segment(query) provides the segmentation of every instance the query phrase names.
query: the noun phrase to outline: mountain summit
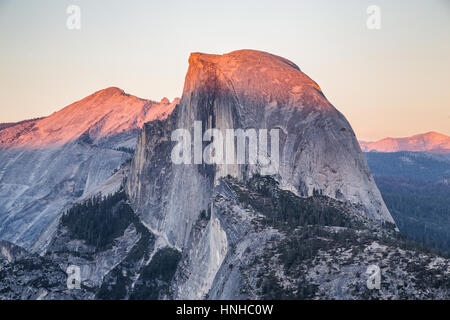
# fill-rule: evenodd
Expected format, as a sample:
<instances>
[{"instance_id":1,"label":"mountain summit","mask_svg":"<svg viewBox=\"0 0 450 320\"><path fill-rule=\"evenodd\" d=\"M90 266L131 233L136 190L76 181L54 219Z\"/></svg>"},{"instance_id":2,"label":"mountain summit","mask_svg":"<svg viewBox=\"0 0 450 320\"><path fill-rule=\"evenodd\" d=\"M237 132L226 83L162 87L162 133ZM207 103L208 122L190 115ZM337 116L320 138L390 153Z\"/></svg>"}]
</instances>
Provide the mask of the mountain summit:
<instances>
[{"instance_id":1,"label":"mountain summit","mask_svg":"<svg viewBox=\"0 0 450 320\"><path fill-rule=\"evenodd\" d=\"M248 99L253 99L259 101L283 103L288 103L295 104L303 93L311 89L315 90L321 93L320 87L312 80L308 76L301 72L299 67L292 62L284 58L264 52L253 50L241 50L222 55L218 55L199 53L191 53L189 60L189 70L187 74L185 83L184 94L194 90L196 86L203 83L202 77L208 76L209 71L221 72L221 75L217 75L217 80L225 81L221 83L224 89L232 85L236 95ZM218 88L219 82L211 82L206 85L205 89L213 90Z\"/></svg>"},{"instance_id":2,"label":"mountain summit","mask_svg":"<svg viewBox=\"0 0 450 320\"><path fill-rule=\"evenodd\" d=\"M115 87L111 87L96 92L83 99L72 104L44 118L10 127L0 131L0 147L36 148L54 146L61 146L68 142L75 140L85 133L94 141L139 129L143 126L143 123L157 119L163 119L171 113L176 104L177 98L172 104L166 99L159 103L129 95L121 89Z\"/></svg>"},{"instance_id":3,"label":"mountain summit","mask_svg":"<svg viewBox=\"0 0 450 320\"><path fill-rule=\"evenodd\" d=\"M359 141L362 150L366 152L374 151L383 152L396 152L401 151L422 152L426 152L438 154L450 154L450 137L436 132L426 132L428 133L414 135L409 137L399 138L387 138L374 142Z\"/></svg>"}]
</instances>

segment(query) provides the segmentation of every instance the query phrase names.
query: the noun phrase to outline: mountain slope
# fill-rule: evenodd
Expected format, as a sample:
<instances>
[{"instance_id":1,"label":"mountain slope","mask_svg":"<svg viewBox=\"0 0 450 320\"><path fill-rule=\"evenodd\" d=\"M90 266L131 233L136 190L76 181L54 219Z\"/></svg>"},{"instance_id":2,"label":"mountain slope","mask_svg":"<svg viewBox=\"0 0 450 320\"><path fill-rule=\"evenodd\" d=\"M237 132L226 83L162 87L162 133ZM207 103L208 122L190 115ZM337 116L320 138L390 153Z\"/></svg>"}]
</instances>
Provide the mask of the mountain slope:
<instances>
[{"instance_id":1,"label":"mountain slope","mask_svg":"<svg viewBox=\"0 0 450 320\"><path fill-rule=\"evenodd\" d=\"M450 137L436 132L427 132L429 133L415 135L410 137L400 138L387 138L374 142L370 142L360 141L361 149L365 152L375 151L382 152L395 152L402 151L425 152L440 154L450 154Z\"/></svg>"},{"instance_id":2,"label":"mountain slope","mask_svg":"<svg viewBox=\"0 0 450 320\"><path fill-rule=\"evenodd\" d=\"M215 128L224 132L228 129L280 129L279 150L279 169L275 176L282 187L305 197L316 192L335 198L359 204L367 216L377 220L393 221L374 182L349 123L325 98L318 85L303 73L291 62L268 53L250 50L242 50L219 56L197 53L191 54L182 97L178 107L165 122L155 121L145 125L139 138L127 185L127 192L134 208L141 216L144 222L167 237L172 245L182 248L189 239L190 230L200 211L205 210L210 201L211 192L218 179L229 174L240 179L246 179L256 173L265 174L268 170L260 164L173 165L171 159L171 154L174 144L171 140L171 133L178 128L188 129L193 137L194 120L201 121L203 131L209 128Z\"/></svg>"},{"instance_id":3,"label":"mountain slope","mask_svg":"<svg viewBox=\"0 0 450 320\"><path fill-rule=\"evenodd\" d=\"M103 138L111 137L122 133L140 129L145 122L165 118L172 111L175 104L163 99L161 103L157 103L132 96L118 88L112 87L97 92L56 112L49 116L35 121L26 122L0 131L0 148L36 148L58 146L74 141L85 133L96 143Z\"/></svg>"},{"instance_id":4,"label":"mountain slope","mask_svg":"<svg viewBox=\"0 0 450 320\"><path fill-rule=\"evenodd\" d=\"M153 233L131 210L123 190L109 197L99 197L80 203L69 209L59 223L55 235L42 258L17 249L14 258L3 262L0 254L0 275L5 280L0 283L0 298L5 299L118 299L449 299L450 261L406 240L395 231L393 224L376 222L367 218L353 205L324 196L317 195L301 198L289 191L282 190L273 178L256 175L246 182L231 177L220 178L213 191L212 201L208 209L200 213L193 227L188 244L182 251L172 246L159 234ZM64 272L69 264L79 266L81 273L81 290L67 290ZM366 271L370 265L377 265L381 271L381 290L369 290L366 285L369 276ZM11 245L0 242L0 249L4 246L10 251Z\"/></svg>"},{"instance_id":5,"label":"mountain slope","mask_svg":"<svg viewBox=\"0 0 450 320\"><path fill-rule=\"evenodd\" d=\"M388 222L379 224L361 214L357 207L323 196L314 196L301 199L287 191L280 190L276 182L269 178L256 176L244 183L232 178L225 178L222 185L217 188L210 223L217 219L227 235L228 243L226 254L206 297L215 299L329 299L449 299L450 261L405 240L394 229L394 225ZM377 265L381 271L381 290L369 290L366 284L368 277L367 271L370 265ZM191 250L186 250L188 256L198 255L195 250L206 251L197 241ZM208 226L199 232L204 239L211 235ZM181 269L190 267L181 261Z\"/></svg>"},{"instance_id":6,"label":"mountain slope","mask_svg":"<svg viewBox=\"0 0 450 320\"><path fill-rule=\"evenodd\" d=\"M114 170L132 156L128 151L134 149L138 133L144 122L156 119L163 119L172 112L178 100L171 103L166 99L158 103L128 95L118 88L109 88L97 92L45 118L20 123L0 130L0 238L30 248L40 235L58 216L63 208L79 197L86 195L111 176Z\"/></svg>"}]
</instances>

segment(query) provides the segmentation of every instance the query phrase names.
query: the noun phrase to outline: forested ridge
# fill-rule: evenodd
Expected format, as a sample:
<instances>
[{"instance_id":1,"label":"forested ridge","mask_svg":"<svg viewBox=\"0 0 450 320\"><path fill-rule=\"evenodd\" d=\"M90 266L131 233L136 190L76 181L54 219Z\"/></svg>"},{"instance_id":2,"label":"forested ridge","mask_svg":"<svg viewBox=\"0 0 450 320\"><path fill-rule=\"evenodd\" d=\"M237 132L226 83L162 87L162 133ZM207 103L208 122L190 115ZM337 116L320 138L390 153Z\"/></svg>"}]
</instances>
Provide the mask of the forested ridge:
<instances>
[{"instance_id":1,"label":"forested ridge","mask_svg":"<svg viewBox=\"0 0 450 320\"><path fill-rule=\"evenodd\" d=\"M132 209L128 204L126 200L126 196L124 191L120 191L112 195L105 196L96 196L81 203L74 204L61 218L61 223L70 230L75 238L86 241L86 244L95 246L98 250L102 250L112 243L114 239L122 235L133 219L134 213Z\"/></svg>"}]
</instances>

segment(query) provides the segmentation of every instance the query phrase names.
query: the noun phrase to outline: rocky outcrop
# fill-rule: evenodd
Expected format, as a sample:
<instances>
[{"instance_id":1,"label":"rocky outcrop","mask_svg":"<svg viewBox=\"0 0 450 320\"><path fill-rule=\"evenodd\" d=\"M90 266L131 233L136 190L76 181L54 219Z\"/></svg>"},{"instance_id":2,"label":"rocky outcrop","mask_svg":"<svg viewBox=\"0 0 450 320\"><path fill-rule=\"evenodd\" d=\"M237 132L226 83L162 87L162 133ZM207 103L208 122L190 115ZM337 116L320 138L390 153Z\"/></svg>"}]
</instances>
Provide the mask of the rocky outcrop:
<instances>
[{"instance_id":1,"label":"rocky outcrop","mask_svg":"<svg viewBox=\"0 0 450 320\"><path fill-rule=\"evenodd\" d=\"M88 299L93 297L93 293L88 288L83 286L83 290L69 290L67 287L67 274L56 263L49 259L38 255L27 252L24 248L20 247L6 241L0 241L0 300L41 300L45 299L70 300Z\"/></svg>"},{"instance_id":2,"label":"rocky outcrop","mask_svg":"<svg viewBox=\"0 0 450 320\"><path fill-rule=\"evenodd\" d=\"M0 241L0 259L6 260L8 263L13 262L21 258L27 254L27 251L21 247L7 241L1 240Z\"/></svg>"}]
</instances>

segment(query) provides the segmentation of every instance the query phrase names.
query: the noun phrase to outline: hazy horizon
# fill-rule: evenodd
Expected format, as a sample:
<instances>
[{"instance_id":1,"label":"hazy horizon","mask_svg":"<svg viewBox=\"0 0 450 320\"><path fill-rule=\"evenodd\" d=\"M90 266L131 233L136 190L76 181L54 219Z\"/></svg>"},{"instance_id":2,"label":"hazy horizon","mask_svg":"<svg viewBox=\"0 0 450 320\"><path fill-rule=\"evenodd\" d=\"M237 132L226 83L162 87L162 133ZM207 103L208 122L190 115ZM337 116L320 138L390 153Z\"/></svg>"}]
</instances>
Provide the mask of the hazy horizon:
<instances>
[{"instance_id":1,"label":"hazy horizon","mask_svg":"<svg viewBox=\"0 0 450 320\"><path fill-rule=\"evenodd\" d=\"M2 44L0 55L0 102L0 122L13 122L48 115L99 90L114 85L133 95L157 101L164 97L172 99L181 95L190 52L201 52L222 54L240 49L257 49L282 56L294 62L310 77L320 85L329 101L347 117L359 139L371 142L386 137L403 137L433 131L450 136L450 4L447 0L421 1L347 1L343 3L322 0L311 3L296 1L231 1L225 2L199 1L192 3L177 1L158 2L136 1L127 5L125 1L48 0L32 3L22 0L2 0L0 4L0 37ZM70 30L66 27L67 9L71 5L78 5L81 11L81 30ZM369 16L366 11L371 4L381 8L381 30L369 30L365 24Z\"/></svg>"}]
</instances>

